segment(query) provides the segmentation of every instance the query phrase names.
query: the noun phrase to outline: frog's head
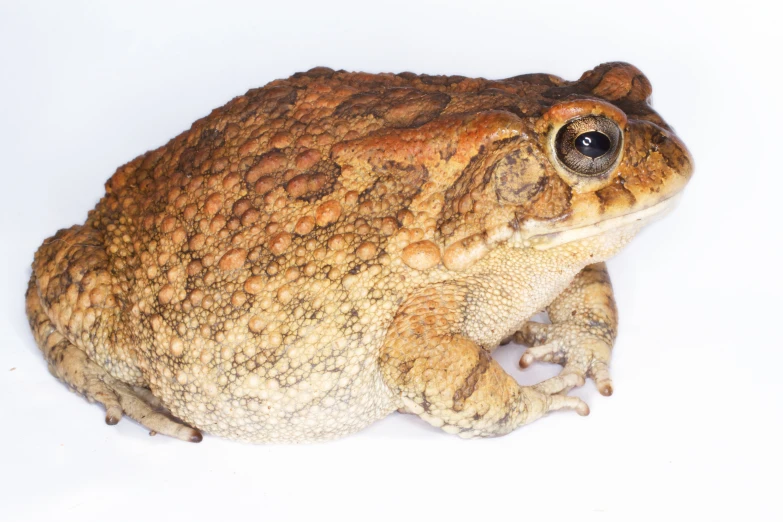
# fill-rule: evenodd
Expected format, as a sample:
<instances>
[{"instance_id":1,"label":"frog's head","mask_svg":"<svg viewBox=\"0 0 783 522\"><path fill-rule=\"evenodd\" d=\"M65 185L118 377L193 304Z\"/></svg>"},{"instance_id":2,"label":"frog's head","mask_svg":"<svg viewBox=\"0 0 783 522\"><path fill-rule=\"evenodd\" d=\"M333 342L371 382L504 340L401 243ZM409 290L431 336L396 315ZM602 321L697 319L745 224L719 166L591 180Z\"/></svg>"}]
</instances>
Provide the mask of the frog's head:
<instances>
[{"instance_id":1,"label":"frog's head","mask_svg":"<svg viewBox=\"0 0 783 522\"><path fill-rule=\"evenodd\" d=\"M503 139L493 140L468 182L473 188L467 191L475 204L463 206L479 215L466 215L456 228L473 231L447 246L443 259L445 266L458 270L469 266L495 245L508 242L520 246L543 249L621 230L634 230L672 208L693 172L693 161L688 151L672 130L649 105L651 86L646 77L635 67L621 62L602 65L586 73L577 82L566 82L554 77L531 78L539 83L550 82L551 86L539 92L533 104L528 99L527 114L511 114ZM451 206L458 209L466 191L458 183L446 199L456 200ZM505 82L530 81L531 77L518 77Z\"/></svg>"}]
</instances>

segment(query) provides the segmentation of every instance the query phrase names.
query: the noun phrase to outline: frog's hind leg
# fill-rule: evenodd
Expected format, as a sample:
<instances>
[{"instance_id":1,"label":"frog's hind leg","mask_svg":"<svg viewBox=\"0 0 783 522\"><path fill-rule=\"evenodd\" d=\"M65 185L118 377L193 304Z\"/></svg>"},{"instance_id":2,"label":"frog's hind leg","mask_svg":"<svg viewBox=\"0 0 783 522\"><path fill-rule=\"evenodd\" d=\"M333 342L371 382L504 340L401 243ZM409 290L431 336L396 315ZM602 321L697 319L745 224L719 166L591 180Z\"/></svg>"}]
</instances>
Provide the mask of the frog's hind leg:
<instances>
[{"instance_id":1,"label":"frog's hind leg","mask_svg":"<svg viewBox=\"0 0 783 522\"><path fill-rule=\"evenodd\" d=\"M136 421L151 431L171 436L185 441L198 442L203 439L200 432L172 418L164 412L161 404L148 390L121 382L113 377L105 370L89 358L85 352L73 344L59 332L46 313L40 299L34 275L30 282L26 297L26 310L35 339L45 358L53 375L92 402L99 402L106 407L106 423L112 425L117 424L124 415Z\"/></svg>"},{"instance_id":2,"label":"frog's hind leg","mask_svg":"<svg viewBox=\"0 0 783 522\"><path fill-rule=\"evenodd\" d=\"M117 394L124 414L150 430L151 434L159 433L190 442L199 442L203 439L201 432L171 417L167 410L157 398L148 389L134 386L130 386L123 383L118 383L114 389Z\"/></svg>"}]
</instances>

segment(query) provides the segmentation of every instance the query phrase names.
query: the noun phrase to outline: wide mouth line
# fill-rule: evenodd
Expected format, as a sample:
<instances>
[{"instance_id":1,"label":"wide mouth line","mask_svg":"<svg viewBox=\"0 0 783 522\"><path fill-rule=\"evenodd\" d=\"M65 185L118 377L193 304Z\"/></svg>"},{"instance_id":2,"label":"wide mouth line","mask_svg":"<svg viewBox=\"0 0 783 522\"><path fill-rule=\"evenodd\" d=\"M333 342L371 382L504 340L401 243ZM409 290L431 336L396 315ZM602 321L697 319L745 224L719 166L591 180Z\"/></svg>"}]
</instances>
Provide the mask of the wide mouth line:
<instances>
[{"instance_id":1,"label":"wide mouth line","mask_svg":"<svg viewBox=\"0 0 783 522\"><path fill-rule=\"evenodd\" d=\"M648 222L661 216L674 207L679 198L677 194L638 211L614 217L577 227L566 228L532 236L526 236L523 229L519 229L519 222L513 221L458 240L446 247L442 258L444 266L451 270L460 271L470 266L495 247L504 244L514 247L531 248L545 250L563 244L599 235L605 232L624 228L644 220Z\"/></svg>"},{"instance_id":2,"label":"wide mouth line","mask_svg":"<svg viewBox=\"0 0 783 522\"><path fill-rule=\"evenodd\" d=\"M682 194L678 193L643 209L598 221L589 224L556 230L527 237L524 241L537 248L547 248L572 241L591 237L606 231L631 225L640 221L648 222L661 217L675 207Z\"/></svg>"}]
</instances>

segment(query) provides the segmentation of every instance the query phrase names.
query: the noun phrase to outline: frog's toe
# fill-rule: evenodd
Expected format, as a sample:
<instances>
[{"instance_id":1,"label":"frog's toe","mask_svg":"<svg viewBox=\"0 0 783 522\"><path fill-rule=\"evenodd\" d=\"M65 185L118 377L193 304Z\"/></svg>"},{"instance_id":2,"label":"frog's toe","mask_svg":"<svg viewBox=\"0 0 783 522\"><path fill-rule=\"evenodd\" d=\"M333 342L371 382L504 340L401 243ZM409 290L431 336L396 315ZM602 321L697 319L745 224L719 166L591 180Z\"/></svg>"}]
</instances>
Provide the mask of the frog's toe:
<instances>
[{"instance_id":1,"label":"frog's toe","mask_svg":"<svg viewBox=\"0 0 783 522\"><path fill-rule=\"evenodd\" d=\"M603 361L594 361L588 373L595 383L596 386L600 393L605 396L611 396L613 393L613 386L608 367L608 363Z\"/></svg>"},{"instance_id":2,"label":"frog's toe","mask_svg":"<svg viewBox=\"0 0 783 522\"><path fill-rule=\"evenodd\" d=\"M534 388L547 394L566 393L572 389L583 385L585 381L584 377L576 373L567 373L564 371L559 375L543 381L533 386Z\"/></svg>"},{"instance_id":3,"label":"frog's toe","mask_svg":"<svg viewBox=\"0 0 783 522\"><path fill-rule=\"evenodd\" d=\"M575 411L578 415L583 416L589 415L590 411L588 404L578 397L556 394L550 396L550 400L547 412L555 411L565 409Z\"/></svg>"}]
</instances>

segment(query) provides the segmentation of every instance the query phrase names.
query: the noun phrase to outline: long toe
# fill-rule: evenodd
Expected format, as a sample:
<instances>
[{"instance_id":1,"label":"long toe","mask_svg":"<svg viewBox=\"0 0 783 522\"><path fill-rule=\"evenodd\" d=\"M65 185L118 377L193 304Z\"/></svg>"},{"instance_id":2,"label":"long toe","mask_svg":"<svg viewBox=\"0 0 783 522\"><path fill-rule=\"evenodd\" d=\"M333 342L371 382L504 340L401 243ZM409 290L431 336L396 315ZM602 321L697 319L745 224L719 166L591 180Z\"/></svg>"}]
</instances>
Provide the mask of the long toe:
<instances>
[{"instance_id":1,"label":"long toe","mask_svg":"<svg viewBox=\"0 0 783 522\"><path fill-rule=\"evenodd\" d=\"M566 392L575 387L579 387L583 385L585 381L581 375L574 373L570 373L566 374L562 373L559 375L545 380L533 386L537 390L548 395L551 395Z\"/></svg>"}]
</instances>

